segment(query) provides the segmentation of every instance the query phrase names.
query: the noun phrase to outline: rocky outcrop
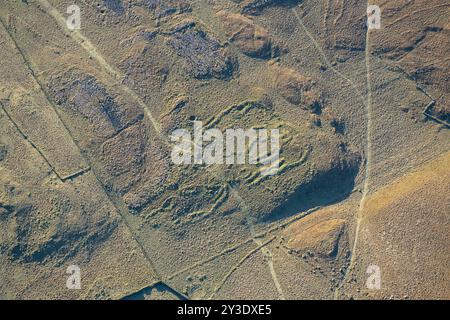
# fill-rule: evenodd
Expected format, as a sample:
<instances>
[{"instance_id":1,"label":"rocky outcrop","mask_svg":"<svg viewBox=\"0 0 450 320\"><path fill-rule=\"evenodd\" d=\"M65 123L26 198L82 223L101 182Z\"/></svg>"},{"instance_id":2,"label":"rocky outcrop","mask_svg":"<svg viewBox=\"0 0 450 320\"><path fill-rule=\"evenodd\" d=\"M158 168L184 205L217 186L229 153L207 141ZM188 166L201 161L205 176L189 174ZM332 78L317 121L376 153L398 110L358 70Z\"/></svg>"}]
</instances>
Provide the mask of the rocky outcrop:
<instances>
[{"instance_id":1,"label":"rocky outcrop","mask_svg":"<svg viewBox=\"0 0 450 320\"><path fill-rule=\"evenodd\" d=\"M142 112L137 106L129 104L128 101L121 101L96 78L90 75L75 71L70 71L61 75L57 78L53 78L47 86L50 94L57 105L80 116L88 121L93 129L99 136L106 137L110 136L122 130L134 122L138 118L142 117Z\"/></svg>"},{"instance_id":2,"label":"rocky outcrop","mask_svg":"<svg viewBox=\"0 0 450 320\"><path fill-rule=\"evenodd\" d=\"M0 161L3 161L6 157L7 153L7 149L6 146L0 143Z\"/></svg>"},{"instance_id":3,"label":"rocky outcrop","mask_svg":"<svg viewBox=\"0 0 450 320\"><path fill-rule=\"evenodd\" d=\"M113 11L115 14L120 15L124 14L125 10L122 0L103 0L104 4L108 9Z\"/></svg>"}]
</instances>

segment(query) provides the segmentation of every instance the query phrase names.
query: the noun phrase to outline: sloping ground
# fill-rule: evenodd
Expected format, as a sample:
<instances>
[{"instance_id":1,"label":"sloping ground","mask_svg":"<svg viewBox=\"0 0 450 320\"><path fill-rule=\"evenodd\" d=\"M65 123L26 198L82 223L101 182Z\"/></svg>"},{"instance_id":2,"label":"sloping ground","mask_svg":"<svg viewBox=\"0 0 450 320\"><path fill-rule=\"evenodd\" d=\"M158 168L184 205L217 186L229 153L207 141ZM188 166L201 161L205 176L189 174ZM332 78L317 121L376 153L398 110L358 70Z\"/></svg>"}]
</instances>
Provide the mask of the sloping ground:
<instances>
[{"instance_id":1,"label":"sloping ground","mask_svg":"<svg viewBox=\"0 0 450 320\"><path fill-rule=\"evenodd\" d=\"M346 283L342 297L370 298L421 299L450 299L450 286L448 280L450 276L450 215L450 153L446 153L401 178L371 195L368 199L362 217L360 239L356 249L357 260L355 272L348 277L350 283ZM365 273L369 265L376 265L380 267L381 273L381 290L367 290L365 283L368 277Z\"/></svg>"},{"instance_id":2,"label":"sloping ground","mask_svg":"<svg viewBox=\"0 0 450 320\"><path fill-rule=\"evenodd\" d=\"M450 251L448 246L450 234L450 179L450 153L447 152L398 179L369 196L362 212L360 232L355 250L352 253L352 245L355 238L354 229L354 213L357 209L358 197L352 196L346 202L316 211L300 220L293 223L282 232L279 240L269 245L274 257L275 264L286 298L297 299L319 298L358 299L448 299L450 295L449 277ZM366 283L371 274L366 272L370 266L380 267L381 281L381 289L368 289ZM351 255L356 259L354 265L349 269Z\"/></svg>"},{"instance_id":3,"label":"sloping ground","mask_svg":"<svg viewBox=\"0 0 450 320\"><path fill-rule=\"evenodd\" d=\"M0 24L2 65L2 74L9 75L0 80L0 258L0 296L10 299L36 299L119 298L158 280L157 275L111 199L90 169L87 161L50 102L6 29ZM80 267L82 286L81 290L68 290L65 283L70 275L65 272L71 264Z\"/></svg>"}]
</instances>

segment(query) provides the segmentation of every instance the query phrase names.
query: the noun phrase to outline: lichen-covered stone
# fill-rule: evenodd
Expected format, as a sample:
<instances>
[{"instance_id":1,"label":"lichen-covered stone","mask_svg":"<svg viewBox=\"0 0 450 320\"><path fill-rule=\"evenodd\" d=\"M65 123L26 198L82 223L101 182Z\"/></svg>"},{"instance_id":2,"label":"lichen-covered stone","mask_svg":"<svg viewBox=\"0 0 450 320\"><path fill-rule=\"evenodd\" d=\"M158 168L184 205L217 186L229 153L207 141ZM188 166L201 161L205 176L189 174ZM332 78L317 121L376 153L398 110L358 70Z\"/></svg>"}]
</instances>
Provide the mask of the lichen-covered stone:
<instances>
[{"instance_id":1,"label":"lichen-covered stone","mask_svg":"<svg viewBox=\"0 0 450 320\"><path fill-rule=\"evenodd\" d=\"M168 43L175 53L184 59L188 73L198 79L208 79L212 78L223 79L228 79L232 77L235 67L235 63L220 43L216 39L200 28L195 27L184 31L176 33L172 36Z\"/></svg>"}]
</instances>

